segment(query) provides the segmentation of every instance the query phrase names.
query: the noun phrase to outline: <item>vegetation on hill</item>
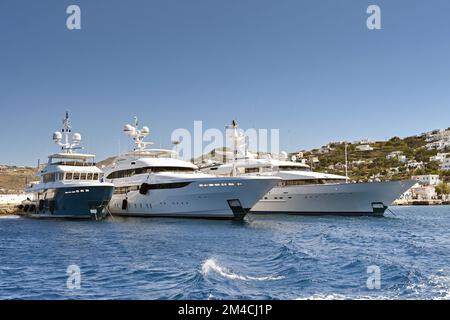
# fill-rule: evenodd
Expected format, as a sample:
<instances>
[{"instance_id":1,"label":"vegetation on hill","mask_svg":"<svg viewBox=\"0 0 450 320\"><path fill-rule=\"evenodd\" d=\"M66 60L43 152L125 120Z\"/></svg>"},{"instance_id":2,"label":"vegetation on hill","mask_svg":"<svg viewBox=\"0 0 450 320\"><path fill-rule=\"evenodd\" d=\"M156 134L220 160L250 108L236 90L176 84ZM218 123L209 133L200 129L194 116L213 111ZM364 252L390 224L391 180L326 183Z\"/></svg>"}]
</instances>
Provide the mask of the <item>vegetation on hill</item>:
<instances>
[{"instance_id":1,"label":"vegetation on hill","mask_svg":"<svg viewBox=\"0 0 450 320\"><path fill-rule=\"evenodd\" d=\"M394 137L386 141L378 141L369 144L374 150L364 151L357 150L358 143L348 143L348 173L350 178L354 180L367 180L376 178L394 180L409 179L412 175L435 174L439 174L445 182L450 182L450 171L444 171L440 170L440 163L434 161L430 161L430 157L435 156L438 152L437 150L428 150L425 148L426 142L424 137L420 136L415 136L402 139L398 137ZM313 170L343 175L345 174L345 143L331 143L327 152L322 152L318 149L307 151L303 151L303 157L309 160L313 157L317 157L319 162L313 164ZM393 152L399 152L399 154L406 156L406 162L402 162L397 158L388 159L387 156ZM410 160L424 164L418 168L407 165ZM439 152L450 152L448 148Z\"/></svg>"}]
</instances>

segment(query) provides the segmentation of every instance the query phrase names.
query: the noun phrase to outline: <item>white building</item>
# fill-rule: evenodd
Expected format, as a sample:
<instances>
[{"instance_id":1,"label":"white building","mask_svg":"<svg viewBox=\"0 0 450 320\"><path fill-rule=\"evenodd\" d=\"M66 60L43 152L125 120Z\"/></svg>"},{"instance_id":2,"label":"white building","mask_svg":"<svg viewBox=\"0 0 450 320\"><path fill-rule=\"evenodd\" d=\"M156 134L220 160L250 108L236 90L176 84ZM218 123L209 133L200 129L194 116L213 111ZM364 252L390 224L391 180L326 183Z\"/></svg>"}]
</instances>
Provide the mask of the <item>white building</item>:
<instances>
[{"instance_id":1,"label":"white building","mask_svg":"<svg viewBox=\"0 0 450 320\"><path fill-rule=\"evenodd\" d=\"M396 158L400 155L404 153L401 151L393 151L387 155L386 158L387 159L391 159Z\"/></svg>"},{"instance_id":2,"label":"white building","mask_svg":"<svg viewBox=\"0 0 450 320\"><path fill-rule=\"evenodd\" d=\"M367 163L367 161L363 160L355 160L350 163L354 166L358 166L363 165Z\"/></svg>"},{"instance_id":3,"label":"white building","mask_svg":"<svg viewBox=\"0 0 450 320\"><path fill-rule=\"evenodd\" d=\"M367 138L365 138L358 141L355 141L355 144L369 144L373 142Z\"/></svg>"},{"instance_id":4,"label":"white building","mask_svg":"<svg viewBox=\"0 0 450 320\"><path fill-rule=\"evenodd\" d=\"M440 129L441 130L436 130L428 134L426 140L428 142L426 145L427 150L434 150L432 149L441 150L447 148L445 147L450 147L450 130Z\"/></svg>"},{"instance_id":5,"label":"white building","mask_svg":"<svg viewBox=\"0 0 450 320\"><path fill-rule=\"evenodd\" d=\"M428 142L435 141L448 138L450 137L450 130L444 129L440 129L427 133L427 136L426 141Z\"/></svg>"},{"instance_id":6,"label":"white building","mask_svg":"<svg viewBox=\"0 0 450 320\"><path fill-rule=\"evenodd\" d=\"M415 160L410 160L409 162L408 160L407 167L410 168L416 169L423 168L423 162L421 161L422 162L418 162Z\"/></svg>"},{"instance_id":7,"label":"white building","mask_svg":"<svg viewBox=\"0 0 450 320\"><path fill-rule=\"evenodd\" d=\"M413 199L422 200L428 200L436 198L437 195L434 186L418 186L420 187L415 187L411 188L411 192L412 196Z\"/></svg>"},{"instance_id":8,"label":"white building","mask_svg":"<svg viewBox=\"0 0 450 320\"><path fill-rule=\"evenodd\" d=\"M426 145L427 150L434 150L434 149L438 150L442 150L448 147L450 147L450 139L446 139L448 140L441 140L433 142L431 142L427 144Z\"/></svg>"},{"instance_id":9,"label":"white building","mask_svg":"<svg viewBox=\"0 0 450 320\"><path fill-rule=\"evenodd\" d=\"M307 162L307 159L303 158L302 159L298 159L297 162L299 162L303 164L307 164L308 160Z\"/></svg>"},{"instance_id":10,"label":"white building","mask_svg":"<svg viewBox=\"0 0 450 320\"><path fill-rule=\"evenodd\" d=\"M399 167L393 167L395 168L391 168L388 170L388 174L390 175L394 175L399 173L400 171Z\"/></svg>"},{"instance_id":11,"label":"white building","mask_svg":"<svg viewBox=\"0 0 450 320\"><path fill-rule=\"evenodd\" d=\"M429 174L431 175L422 175L412 176L412 180L416 180L417 181L423 186L434 186L440 183L441 181L439 177L439 175L435 175Z\"/></svg>"},{"instance_id":12,"label":"white building","mask_svg":"<svg viewBox=\"0 0 450 320\"><path fill-rule=\"evenodd\" d=\"M370 145L366 144L362 145L355 146L357 147L355 149L358 151L372 151L373 149Z\"/></svg>"},{"instance_id":13,"label":"white building","mask_svg":"<svg viewBox=\"0 0 450 320\"><path fill-rule=\"evenodd\" d=\"M322 146L319 150L318 152L321 154L329 153L332 149L333 150L330 146L331 145L325 145L327 146Z\"/></svg>"},{"instance_id":14,"label":"white building","mask_svg":"<svg viewBox=\"0 0 450 320\"><path fill-rule=\"evenodd\" d=\"M450 153L437 153L437 155L435 156L430 157L430 161L443 162L445 158L449 157Z\"/></svg>"},{"instance_id":15,"label":"white building","mask_svg":"<svg viewBox=\"0 0 450 320\"><path fill-rule=\"evenodd\" d=\"M450 157L446 157L443 161L441 165L441 170L450 170Z\"/></svg>"},{"instance_id":16,"label":"white building","mask_svg":"<svg viewBox=\"0 0 450 320\"><path fill-rule=\"evenodd\" d=\"M398 161L402 163L406 163L407 159L405 155L404 156L402 151L394 151L390 153L386 156L386 159L390 160L393 159L397 159Z\"/></svg>"}]
</instances>

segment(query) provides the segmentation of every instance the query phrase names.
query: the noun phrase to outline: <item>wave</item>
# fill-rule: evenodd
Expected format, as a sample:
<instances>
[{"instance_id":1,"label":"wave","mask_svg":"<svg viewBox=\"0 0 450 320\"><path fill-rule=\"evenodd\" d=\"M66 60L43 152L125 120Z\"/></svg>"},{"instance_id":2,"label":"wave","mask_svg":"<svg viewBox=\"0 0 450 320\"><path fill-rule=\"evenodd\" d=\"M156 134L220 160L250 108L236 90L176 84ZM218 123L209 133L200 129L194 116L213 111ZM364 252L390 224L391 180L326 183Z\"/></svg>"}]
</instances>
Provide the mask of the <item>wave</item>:
<instances>
[{"instance_id":1,"label":"wave","mask_svg":"<svg viewBox=\"0 0 450 320\"><path fill-rule=\"evenodd\" d=\"M280 280L286 278L283 276L265 276L257 277L237 274L225 267L220 266L218 262L215 259L211 258L205 261L202 265L201 269L201 273L205 276L211 273L215 273L225 278L233 280L250 281L273 281Z\"/></svg>"},{"instance_id":2,"label":"wave","mask_svg":"<svg viewBox=\"0 0 450 320\"><path fill-rule=\"evenodd\" d=\"M429 294L428 298L435 300L446 300L450 299L450 276L438 275L431 275L425 280L415 283L411 283L407 286L407 290L411 291L415 296L422 297Z\"/></svg>"},{"instance_id":3,"label":"wave","mask_svg":"<svg viewBox=\"0 0 450 320\"><path fill-rule=\"evenodd\" d=\"M438 296L433 299L441 299L446 300L450 299L450 277L448 276L443 276L435 275L430 277L430 280L431 284L435 287L435 292Z\"/></svg>"}]
</instances>

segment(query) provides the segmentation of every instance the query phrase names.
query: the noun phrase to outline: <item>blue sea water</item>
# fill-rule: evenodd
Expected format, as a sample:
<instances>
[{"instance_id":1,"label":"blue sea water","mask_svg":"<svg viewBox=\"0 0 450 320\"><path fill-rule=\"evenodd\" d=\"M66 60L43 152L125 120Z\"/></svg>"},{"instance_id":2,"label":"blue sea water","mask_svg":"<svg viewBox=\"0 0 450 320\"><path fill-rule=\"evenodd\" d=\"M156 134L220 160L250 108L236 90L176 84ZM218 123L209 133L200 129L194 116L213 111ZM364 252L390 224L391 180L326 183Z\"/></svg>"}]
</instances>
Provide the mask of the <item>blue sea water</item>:
<instances>
[{"instance_id":1,"label":"blue sea water","mask_svg":"<svg viewBox=\"0 0 450 320\"><path fill-rule=\"evenodd\" d=\"M387 212L386 218L354 217L310 217L279 215L249 215L244 222L147 218L116 218L100 222L89 221L35 220L13 217L0 217L0 299L450 299L450 206L431 207L394 207L395 216ZM67 285L69 264L79 266L81 273L80 289L73 289ZM367 284L369 266L380 267L380 289L368 289Z\"/></svg>"}]
</instances>

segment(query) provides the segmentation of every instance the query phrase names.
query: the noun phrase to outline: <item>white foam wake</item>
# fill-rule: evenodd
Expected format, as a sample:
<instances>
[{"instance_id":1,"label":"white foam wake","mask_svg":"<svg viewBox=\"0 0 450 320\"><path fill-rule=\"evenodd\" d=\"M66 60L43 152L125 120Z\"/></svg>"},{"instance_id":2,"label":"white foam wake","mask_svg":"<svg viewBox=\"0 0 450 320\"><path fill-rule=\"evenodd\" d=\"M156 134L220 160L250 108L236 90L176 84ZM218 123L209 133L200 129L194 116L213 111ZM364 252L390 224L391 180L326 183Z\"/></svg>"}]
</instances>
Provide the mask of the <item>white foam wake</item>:
<instances>
[{"instance_id":1,"label":"white foam wake","mask_svg":"<svg viewBox=\"0 0 450 320\"><path fill-rule=\"evenodd\" d=\"M257 277L242 275L237 274L226 268L219 265L215 259L211 258L205 261L202 265L202 274L206 276L207 275L213 272L225 278L234 280L251 281L270 281L279 280L284 278L284 276L269 276Z\"/></svg>"}]
</instances>

